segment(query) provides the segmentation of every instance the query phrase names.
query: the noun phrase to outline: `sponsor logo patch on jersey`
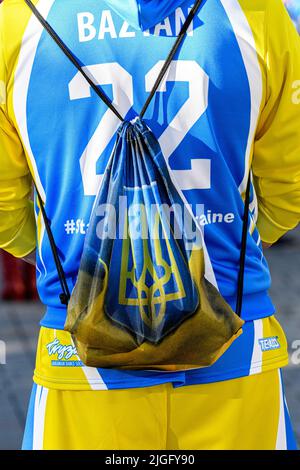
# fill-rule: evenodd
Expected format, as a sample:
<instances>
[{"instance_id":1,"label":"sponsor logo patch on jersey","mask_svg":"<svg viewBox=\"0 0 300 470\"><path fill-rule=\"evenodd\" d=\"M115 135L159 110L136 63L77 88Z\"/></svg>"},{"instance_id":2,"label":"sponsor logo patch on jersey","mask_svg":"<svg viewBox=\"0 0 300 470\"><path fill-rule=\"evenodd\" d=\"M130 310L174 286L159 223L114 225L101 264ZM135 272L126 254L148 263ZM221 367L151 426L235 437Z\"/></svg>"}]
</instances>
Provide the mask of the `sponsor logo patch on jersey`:
<instances>
[{"instance_id":1,"label":"sponsor logo patch on jersey","mask_svg":"<svg viewBox=\"0 0 300 470\"><path fill-rule=\"evenodd\" d=\"M71 344L69 345L65 345L61 344L60 340L56 338L55 340L47 344L46 346L49 356L53 356L55 358L51 362L52 367L82 367L83 363L76 359L78 359L77 351L75 346ZM75 355L76 360L73 359Z\"/></svg>"},{"instance_id":2,"label":"sponsor logo patch on jersey","mask_svg":"<svg viewBox=\"0 0 300 470\"><path fill-rule=\"evenodd\" d=\"M262 352L263 352L271 350L279 349L281 346L278 339L278 336L276 336L272 337L262 338L257 341L259 342Z\"/></svg>"}]
</instances>

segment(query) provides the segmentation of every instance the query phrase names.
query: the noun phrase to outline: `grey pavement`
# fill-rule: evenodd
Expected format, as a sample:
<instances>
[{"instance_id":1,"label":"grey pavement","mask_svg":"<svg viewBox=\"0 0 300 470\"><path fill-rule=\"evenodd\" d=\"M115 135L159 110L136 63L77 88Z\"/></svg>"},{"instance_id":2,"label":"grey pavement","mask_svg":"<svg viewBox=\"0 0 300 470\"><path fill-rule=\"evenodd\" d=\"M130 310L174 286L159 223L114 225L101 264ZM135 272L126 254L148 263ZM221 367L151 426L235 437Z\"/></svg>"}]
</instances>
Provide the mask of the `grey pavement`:
<instances>
[{"instance_id":1,"label":"grey pavement","mask_svg":"<svg viewBox=\"0 0 300 470\"><path fill-rule=\"evenodd\" d=\"M0 365L0 449L20 449L27 407L31 388L38 329L38 323L43 313L44 308L38 303L0 303L0 339L6 343L6 365ZM280 244L268 250L267 256L273 279L272 296L277 308L277 315L287 334L291 359L290 364L284 371L284 376L287 398L295 430L300 444L300 305L300 228L285 237ZM294 348L298 347L298 351Z\"/></svg>"},{"instance_id":2,"label":"grey pavement","mask_svg":"<svg viewBox=\"0 0 300 470\"><path fill-rule=\"evenodd\" d=\"M38 326L39 320L43 311L43 307L38 303L2 303L0 306L0 339L6 343L6 365L0 365L0 449L4 449L8 450L20 448L21 444L29 397L32 384L32 376L35 359L35 352L39 327Z\"/></svg>"}]
</instances>

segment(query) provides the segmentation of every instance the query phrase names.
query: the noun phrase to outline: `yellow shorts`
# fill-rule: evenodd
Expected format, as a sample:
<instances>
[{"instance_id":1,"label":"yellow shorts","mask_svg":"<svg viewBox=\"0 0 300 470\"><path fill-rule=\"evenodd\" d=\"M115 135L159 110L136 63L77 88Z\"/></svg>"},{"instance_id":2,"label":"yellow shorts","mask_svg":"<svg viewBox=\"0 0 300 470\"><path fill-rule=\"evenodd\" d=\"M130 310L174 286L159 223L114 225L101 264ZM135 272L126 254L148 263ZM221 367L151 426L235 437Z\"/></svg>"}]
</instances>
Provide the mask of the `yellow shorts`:
<instances>
[{"instance_id":1,"label":"yellow shorts","mask_svg":"<svg viewBox=\"0 0 300 470\"><path fill-rule=\"evenodd\" d=\"M280 369L275 369L268 372L221 382L173 388L172 384L168 383L153 387L99 391L69 391L50 389L35 384L32 393L23 445L23 449L87 450L91 449L114 450L152 450L251 449L295 449L296 446L284 397Z\"/></svg>"}]
</instances>

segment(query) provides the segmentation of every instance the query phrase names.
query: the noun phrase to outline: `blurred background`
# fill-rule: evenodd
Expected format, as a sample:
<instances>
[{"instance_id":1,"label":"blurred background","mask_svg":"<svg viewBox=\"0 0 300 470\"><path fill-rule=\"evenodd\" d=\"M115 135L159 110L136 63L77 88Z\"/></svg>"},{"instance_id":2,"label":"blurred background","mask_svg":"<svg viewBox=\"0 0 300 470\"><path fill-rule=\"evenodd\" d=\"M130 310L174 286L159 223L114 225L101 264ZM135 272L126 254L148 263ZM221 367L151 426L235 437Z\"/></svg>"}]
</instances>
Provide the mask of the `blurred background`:
<instances>
[{"instance_id":1,"label":"blurred background","mask_svg":"<svg viewBox=\"0 0 300 470\"><path fill-rule=\"evenodd\" d=\"M15 259L0 250L0 398L0 449L20 449L24 427L29 397L32 384L32 375L34 367L36 346L40 319L43 315L44 307L39 303L35 283L35 269L21 261ZM271 294L277 309L277 317L285 330L289 344L290 364L283 371L288 403L295 431L300 445L300 297L300 227L287 235L278 243L266 252L273 280ZM300 0L285 0L295 25L300 33ZM6 364L1 364L1 359L5 344L6 352Z\"/></svg>"}]
</instances>

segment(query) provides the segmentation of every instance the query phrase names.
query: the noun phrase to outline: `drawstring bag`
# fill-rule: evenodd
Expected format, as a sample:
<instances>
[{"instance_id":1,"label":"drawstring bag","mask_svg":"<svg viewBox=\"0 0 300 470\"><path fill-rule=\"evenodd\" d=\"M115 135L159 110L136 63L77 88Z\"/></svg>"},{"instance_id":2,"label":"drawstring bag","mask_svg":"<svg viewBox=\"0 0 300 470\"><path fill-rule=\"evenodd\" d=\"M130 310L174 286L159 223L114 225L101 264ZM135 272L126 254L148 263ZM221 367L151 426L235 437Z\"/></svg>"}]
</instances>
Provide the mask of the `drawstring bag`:
<instances>
[{"instance_id":1,"label":"drawstring bag","mask_svg":"<svg viewBox=\"0 0 300 470\"><path fill-rule=\"evenodd\" d=\"M242 322L232 311L216 289L204 276L205 266L202 234L179 194L168 170L158 142L151 131L140 118L132 123L124 122L118 132L115 147L93 210L81 260L77 282L69 303L67 320L65 328L74 335L77 348L85 363L99 367L181 369L211 364L231 343L240 329ZM189 227L194 234L186 233ZM169 217L171 206L173 218Z\"/></svg>"},{"instance_id":2,"label":"drawstring bag","mask_svg":"<svg viewBox=\"0 0 300 470\"><path fill-rule=\"evenodd\" d=\"M214 285L205 275L205 268L208 261L202 232L189 206L178 188L162 152L158 141L144 121L143 117L188 29L201 1L197 1L190 13L139 117L131 122L125 121L89 75L82 68L73 55L29 0L25 0L49 33L90 84L97 94L122 121L116 136L116 141L100 188L95 200L85 241L76 284L70 297L65 276L41 199L40 203L63 290L61 302L69 305L65 329L71 333L79 355L85 365L104 368L133 369L181 370L208 366L214 363L242 332L243 321L229 306ZM240 299L242 294L244 252L246 247L242 245L241 267L239 282ZM249 198L246 197L244 227L247 231Z\"/></svg>"}]
</instances>

